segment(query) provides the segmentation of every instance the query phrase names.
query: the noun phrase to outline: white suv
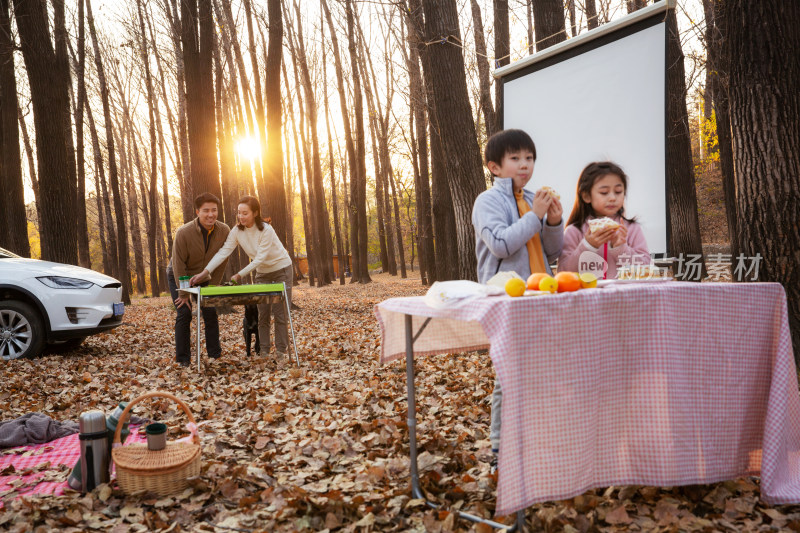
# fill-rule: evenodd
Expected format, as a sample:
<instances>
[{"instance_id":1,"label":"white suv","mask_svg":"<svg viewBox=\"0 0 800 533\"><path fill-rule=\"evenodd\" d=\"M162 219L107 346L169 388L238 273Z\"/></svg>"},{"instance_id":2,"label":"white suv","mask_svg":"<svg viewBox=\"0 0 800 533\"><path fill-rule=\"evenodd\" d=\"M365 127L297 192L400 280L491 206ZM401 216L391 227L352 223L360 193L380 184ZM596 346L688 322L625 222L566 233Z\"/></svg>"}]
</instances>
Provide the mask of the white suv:
<instances>
[{"instance_id":1,"label":"white suv","mask_svg":"<svg viewBox=\"0 0 800 533\"><path fill-rule=\"evenodd\" d=\"M46 343L58 344L62 347L70 348L78 346L87 336L112 329L122 324L124 305L121 301L122 292L121 283L115 279L88 269L70 265L23 258L0 248L0 359L7 360L25 356L36 356L43 350Z\"/></svg>"}]
</instances>

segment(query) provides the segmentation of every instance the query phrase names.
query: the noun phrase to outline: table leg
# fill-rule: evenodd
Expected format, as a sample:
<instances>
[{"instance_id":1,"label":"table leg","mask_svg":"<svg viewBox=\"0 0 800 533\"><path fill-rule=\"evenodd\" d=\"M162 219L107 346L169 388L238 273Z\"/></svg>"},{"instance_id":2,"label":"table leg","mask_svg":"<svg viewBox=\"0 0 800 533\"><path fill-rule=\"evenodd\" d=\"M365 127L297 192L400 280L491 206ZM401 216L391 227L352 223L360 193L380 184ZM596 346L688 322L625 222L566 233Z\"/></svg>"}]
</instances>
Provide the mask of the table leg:
<instances>
[{"instance_id":1,"label":"table leg","mask_svg":"<svg viewBox=\"0 0 800 533\"><path fill-rule=\"evenodd\" d=\"M287 315L288 320L292 337L292 342L297 366L300 367L299 360L296 345L296 341L291 314L290 304L287 297L285 285L285 282L283 282L283 290L282 294L284 303L286 307Z\"/></svg>"},{"instance_id":2,"label":"table leg","mask_svg":"<svg viewBox=\"0 0 800 533\"><path fill-rule=\"evenodd\" d=\"M412 315L405 315L406 353L407 388L407 400L408 404L407 421L409 436L410 462L411 486L412 497L416 499L423 499L430 508L439 509L438 505L428 500L421 490L417 459L416 418L415 380L413 344L428 324L432 318L427 318L415 335L413 331ZM516 523L510 527L497 522L459 511L454 511L459 517L472 522L486 524L497 529L504 529L510 532L515 531L524 531L525 514L523 510L517 512Z\"/></svg>"},{"instance_id":3,"label":"table leg","mask_svg":"<svg viewBox=\"0 0 800 533\"><path fill-rule=\"evenodd\" d=\"M201 316L202 294L198 290L196 313L196 349L197 369L199 373L201 369L200 364L200 332Z\"/></svg>"}]
</instances>

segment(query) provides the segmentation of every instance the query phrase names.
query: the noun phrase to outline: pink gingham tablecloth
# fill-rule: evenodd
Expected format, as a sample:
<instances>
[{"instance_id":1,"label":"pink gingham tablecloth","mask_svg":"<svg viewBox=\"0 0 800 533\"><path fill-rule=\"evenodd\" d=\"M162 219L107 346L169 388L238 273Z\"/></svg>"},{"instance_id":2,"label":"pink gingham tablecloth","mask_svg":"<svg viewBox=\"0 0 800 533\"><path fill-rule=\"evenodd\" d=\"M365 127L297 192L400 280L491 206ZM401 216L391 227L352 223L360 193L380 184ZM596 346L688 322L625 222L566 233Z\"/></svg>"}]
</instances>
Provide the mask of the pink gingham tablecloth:
<instances>
[{"instance_id":1,"label":"pink gingham tablecloth","mask_svg":"<svg viewBox=\"0 0 800 533\"><path fill-rule=\"evenodd\" d=\"M66 465L71 469L80 458L80 447L79 434L75 433L46 443L0 450L0 472L8 471L8 474L0 475L0 507L3 507L3 499L10 497L18 497L24 495L45 494L60 495L69 488L66 481L66 477L60 481L36 481L42 478L49 472L60 469L60 465ZM146 442L145 436L138 433L138 426L133 425L125 444ZM8 467L13 465L13 471ZM16 453L2 453L12 451Z\"/></svg>"},{"instance_id":2,"label":"pink gingham tablecloth","mask_svg":"<svg viewBox=\"0 0 800 533\"><path fill-rule=\"evenodd\" d=\"M536 503L574 497L593 487L632 484L663 486L711 483L748 475L761 475L761 498L769 504L800 503L800 397L790 337L785 292L778 283L701 283L664 282L611 285L607 288L533 297L511 298L506 296L479 298L457 309L439 310L426 306L421 297L389 299L375 306L383 337L381 362L388 362L405 354L404 313L413 315L415 334L425 317L434 317L415 344L415 355L461 351L491 344L490 355L504 392L497 504L497 515L506 515Z\"/></svg>"}]
</instances>

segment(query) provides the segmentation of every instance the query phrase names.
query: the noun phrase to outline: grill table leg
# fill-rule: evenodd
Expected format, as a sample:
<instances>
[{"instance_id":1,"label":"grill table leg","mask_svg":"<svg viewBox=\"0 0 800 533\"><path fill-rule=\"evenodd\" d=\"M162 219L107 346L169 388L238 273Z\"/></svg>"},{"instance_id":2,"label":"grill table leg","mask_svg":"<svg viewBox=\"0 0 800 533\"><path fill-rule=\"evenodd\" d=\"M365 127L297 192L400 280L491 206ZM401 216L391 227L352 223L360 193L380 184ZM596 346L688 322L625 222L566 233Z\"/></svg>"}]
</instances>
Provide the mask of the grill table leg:
<instances>
[{"instance_id":1,"label":"grill table leg","mask_svg":"<svg viewBox=\"0 0 800 533\"><path fill-rule=\"evenodd\" d=\"M283 300L286 306L287 315L290 327L292 338L292 342L297 366L300 367L299 360L296 345L296 341L291 314L290 305L286 293L285 282L283 282L283 290L282 292Z\"/></svg>"},{"instance_id":2,"label":"grill table leg","mask_svg":"<svg viewBox=\"0 0 800 533\"><path fill-rule=\"evenodd\" d=\"M412 497L416 499L423 499L430 508L439 509L438 505L428 500L420 488L420 481L417 460L416 421L415 378L413 344L432 319L428 317L414 336L413 329L412 315L405 315L406 353L407 387L407 399L408 405L407 422L409 434L410 462L411 486ZM458 517L472 522L485 524L497 529L503 529L510 532L517 531L524 531L525 511L521 510L516 513L516 523L510 527L497 522L459 511L454 511Z\"/></svg>"},{"instance_id":3,"label":"grill table leg","mask_svg":"<svg viewBox=\"0 0 800 533\"><path fill-rule=\"evenodd\" d=\"M196 327L196 350L197 366L197 370L199 373L201 369L200 364L200 335L201 315L202 295L199 289L198 291L197 302L197 306L195 310L197 314Z\"/></svg>"}]
</instances>

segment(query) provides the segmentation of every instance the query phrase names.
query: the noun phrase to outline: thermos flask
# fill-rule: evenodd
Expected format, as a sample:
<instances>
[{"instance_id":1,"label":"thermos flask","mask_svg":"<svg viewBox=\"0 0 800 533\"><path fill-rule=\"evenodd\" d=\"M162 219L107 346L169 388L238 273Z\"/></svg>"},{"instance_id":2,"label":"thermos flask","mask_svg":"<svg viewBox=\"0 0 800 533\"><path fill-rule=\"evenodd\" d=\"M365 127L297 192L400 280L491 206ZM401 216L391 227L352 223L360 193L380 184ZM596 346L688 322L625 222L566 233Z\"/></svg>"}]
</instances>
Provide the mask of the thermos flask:
<instances>
[{"instance_id":1,"label":"thermos flask","mask_svg":"<svg viewBox=\"0 0 800 533\"><path fill-rule=\"evenodd\" d=\"M79 421L79 436L81 451L80 461L81 483L81 492L87 492L93 490L96 486L109 481L109 448L105 414L99 410L92 410L81 414Z\"/></svg>"},{"instance_id":2,"label":"thermos flask","mask_svg":"<svg viewBox=\"0 0 800 533\"><path fill-rule=\"evenodd\" d=\"M113 437L120 417L122 413L127 406L129 402L120 402L112 414L106 418L105 425L108 431L107 435L109 455L112 448ZM68 485L75 490L83 490L81 466L80 458L76 463L68 480ZM129 418L123 425L121 432L121 442L124 443L129 433L128 424Z\"/></svg>"}]
</instances>

